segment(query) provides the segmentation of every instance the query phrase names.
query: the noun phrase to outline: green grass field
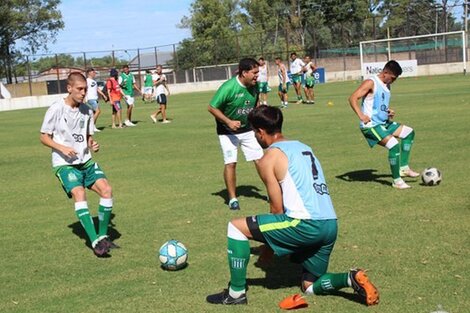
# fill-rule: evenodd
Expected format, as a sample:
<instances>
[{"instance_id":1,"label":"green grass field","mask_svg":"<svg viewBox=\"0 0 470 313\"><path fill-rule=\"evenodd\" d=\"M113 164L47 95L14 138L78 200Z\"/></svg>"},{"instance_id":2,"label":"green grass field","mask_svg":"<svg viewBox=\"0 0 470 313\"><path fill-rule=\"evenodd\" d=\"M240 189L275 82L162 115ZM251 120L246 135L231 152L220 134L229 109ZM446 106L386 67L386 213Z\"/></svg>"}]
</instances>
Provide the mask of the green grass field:
<instances>
[{"instance_id":1,"label":"green grass field","mask_svg":"<svg viewBox=\"0 0 470 313\"><path fill-rule=\"evenodd\" d=\"M241 161L238 165L238 189L242 211L230 212L225 203L225 191L222 175L223 164L213 119L205 109L213 93L172 95L169 99L169 117L174 121L170 124L152 124L149 117L154 105L138 102L134 113L137 127L118 130L110 129L110 108L106 105L97 125L105 129L95 136L102 149L94 157L104 169L113 187L115 203L112 234L122 249L113 251L111 258L97 259L87 245L73 211L73 203L65 195L50 168L50 151L39 143L39 130L46 108L0 113L1 148L0 169L0 235L2 239L0 250L0 312L277 312L279 300L298 291L299 269L284 259L277 259L267 268L255 267L256 256L252 257L248 270L249 305L241 308L214 306L205 303L205 295L220 291L228 282L229 274L226 262L226 225L230 218L267 212L266 191L252 164ZM417 132L411 158L411 166L418 171L433 165L443 171L443 183L437 187L424 187L417 181L410 181L413 189L400 191L391 188L386 149L380 148L369 149L358 129L358 120L347 103L347 97L358 86L358 82L335 83L316 86L316 105L291 105L285 112L284 135L312 146L324 169L339 221L339 236L331 258L329 272L339 272L357 266L369 269L369 275L381 292L381 304L368 308L354 301L346 294L335 296L308 296L309 312L432 312L440 303L447 312L468 312L470 307L469 275L470 265L470 194L468 181L470 154L470 83L468 77L454 75L400 79L393 85L392 106L397 111L396 120L413 127ZM189 267L177 272L166 272L160 269L156 253L161 244L172 237L181 241L189 248ZM89 193L89 206L95 216L98 202L96 195ZM279 103L273 90L270 94L271 103Z\"/></svg>"}]
</instances>

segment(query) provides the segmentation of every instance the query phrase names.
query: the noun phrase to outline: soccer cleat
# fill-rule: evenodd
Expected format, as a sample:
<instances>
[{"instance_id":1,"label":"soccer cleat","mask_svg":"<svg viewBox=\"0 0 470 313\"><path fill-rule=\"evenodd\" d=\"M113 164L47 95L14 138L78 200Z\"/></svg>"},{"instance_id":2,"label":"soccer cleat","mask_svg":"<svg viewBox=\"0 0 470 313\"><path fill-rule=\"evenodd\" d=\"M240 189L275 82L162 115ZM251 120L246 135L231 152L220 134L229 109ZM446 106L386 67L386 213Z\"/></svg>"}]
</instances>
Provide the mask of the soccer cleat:
<instances>
[{"instance_id":1,"label":"soccer cleat","mask_svg":"<svg viewBox=\"0 0 470 313\"><path fill-rule=\"evenodd\" d=\"M112 249L120 249L121 247L115 243L108 237L107 237L105 238L104 239L106 244L109 250Z\"/></svg>"},{"instance_id":2,"label":"soccer cleat","mask_svg":"<svg viewBox=\"0 0 470 313\"><path fill-rule=\"evenodd\" d=\"M408 185L403 179L398 179L400 180L395 181L392 183L392 187L396 188L397 189L408 189L412 187Z\"/></svg>"},{"instance_id":3,"label":"soccer cleat","mask_svg":"<svg viewBox=\"0 0 470 313\"><path fill-rule=\"evenodd\" d=\"M157 121L156 117L155 117L152 115L150 115L151 120L152 118L153 123L157 123Z\"/></svg>"},{"instance_id":4,"label":"soccer cleat","mask_svg":"<svg viewBox=\"0 0 470 313\"><path fill-rule=\"evenodd\" d=\"M351 282L351 286L356 293L363 298L364 302L369 306L374 305L379 303L379 293L377 289L369 280L364 270L360 269L351 269L349 273L349 278Z\"/></svg>"},{"instance_id":5,"label":"soccer cleat","mask_svg":"<svg viewBox=\"0 0 470 313\"><path fill-rule=\"evenodd\" d=\"M420 176L420 174L414 171L409 168L407 169L400 170L400 175L401 177L405 177L416 178Z\"/></svg>"},{"instance_id":6,"label":"soccer cleat","mask_svg":"<svg viewBox=\"0 0 470 313\"><path fill-rule=\"evenodd\" d=\"M247 299L246 293L242 294L240 297L236 298L231 297L228 289L224 289L222 292L215 294L210 295L206 297L206 301L212 304L234 305L244 304L248 304Z\"/></svg>"},{"instance_id":7,"label":"soccer cleat","mask_svg":"<svg viewBox=\"0 0 470 313\"><path fill-rule=\"evenodd\" d=\"M123 123L127 126L130 127L136 126L137 125L133 123L129 120L127 120Z\"/></svg>"},{"instance_id":8,"label":"soccer cleat","mask_svg":"<svg viewBox=\"0 0 470 313\"><path fill-rule=\"evenodd\" d=\"M235 201L231 201L229 204L229 209L232 210L240 210L240 208L238 200L233 200Z\"/></svg>"},{"instance_id":9,"label":"soccer cleat","mask_svg":"<svg viewBox=\"0 0 470 313\"><path fill-rule=\"evenodd\" d=\"M102 239L96 243L96 244L93 248L95 255L99 257L106 256L109 251L108 245L106 241L106 238L104 238Z\"/></svg>"},{"instance_id":10,"label":"soccer cleat","mask_svg":"<svg viewBox=\"0 0 470 313\"><path fill-rule=\"evenodd\" d=\"M171 121L167 120L163 120L162 123L165 124L167 123L171 123Z\"/></svg>"},{"instance_id":11,"label":"soccer cleat","mask_svg":"<svg viewBox=\"0 0 470 313\"><path fill-rule=\"evenodd\" d=\"M98 128L94 127L94 132L101 132Z\"/></svg>"},{"instance_id":12,"label":"soccer cleat","mask_svg":"<svg viewBox=\"0 0 470 313\"><path fill-rule=\"evenodd\" d=\"M295 103L298 104L302 104L303 102L303 100L301 99L297 99L299 100Z\"/></svg>"}]
</instances>

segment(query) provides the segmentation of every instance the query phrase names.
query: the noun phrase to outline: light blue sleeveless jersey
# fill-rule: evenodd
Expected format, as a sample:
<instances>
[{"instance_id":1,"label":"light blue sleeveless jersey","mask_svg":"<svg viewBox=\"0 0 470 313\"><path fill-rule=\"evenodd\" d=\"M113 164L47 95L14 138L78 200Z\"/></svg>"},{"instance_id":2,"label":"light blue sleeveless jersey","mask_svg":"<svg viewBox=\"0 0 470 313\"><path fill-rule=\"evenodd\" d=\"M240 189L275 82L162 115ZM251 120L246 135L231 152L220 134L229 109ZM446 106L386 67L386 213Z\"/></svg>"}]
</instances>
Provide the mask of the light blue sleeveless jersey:
<instances>
[{"instance_id":1,"label":"light blue sleeveless jersey","mask_svg":"<svg viewBox=\"0 0 470 313\"><path fill-rule=\"evenodd\" d=\"M375 126L384 124L389 120L388 114L390 99L390 91L388 87L376 76L370 78L374 83L374 88L373 93L368 94L367 96L363 98L362 107L362 112L367 115L371 118L371 122L365 125L361 122L360 128L364 128L375 127Z\"/></svg>"},{"instance_id":2,"label":"light blue sleeveless jersey","mask_svg":"<svg viewBox=\"0 0 470 313\"><path fill-rule=\"evenodd\" d=\"M319 220L336 219L336 215L332 203L321 166L318 160L313 153L310 147L298 141L280 141L271 145L270 148L278 148L288 157L288 170L284 179L279 182L283 193L283 204L285 214L291 218Z\"/></svg>"}]
</instances>

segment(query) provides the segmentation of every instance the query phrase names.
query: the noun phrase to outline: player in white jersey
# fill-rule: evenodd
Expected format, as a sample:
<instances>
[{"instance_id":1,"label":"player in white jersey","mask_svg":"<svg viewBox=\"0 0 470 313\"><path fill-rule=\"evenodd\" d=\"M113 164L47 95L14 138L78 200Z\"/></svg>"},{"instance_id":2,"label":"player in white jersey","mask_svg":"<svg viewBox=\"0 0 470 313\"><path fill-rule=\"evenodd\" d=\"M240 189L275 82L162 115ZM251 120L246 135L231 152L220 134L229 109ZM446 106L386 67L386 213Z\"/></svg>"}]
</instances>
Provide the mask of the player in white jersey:
<instances>
[{"instance_id":1,"label":"player in white jersey","mask_svg":"<svg viewBox=\"0 0 470 313\"><path fill-rule=\"evenodd\" d=\"M354 92L349 98L350 106L360 119L360 128L370 147L374 147L375 143L387 148L390 151L388 156L393 180L392 186L398 189L407 189L411 187L400 177L407 177L416 178L420 174L410 169L409 160L412 145L414 140L415 132L411 127L394 122L393 119L395 112L389 108L390 96L390 86L402 73L402 69L397 61L392 60L386 63L382 71L377 75L365 80ZM362 98L362 106L359 107L358 101ZM401 139L401 143L396 139Z\"/></svg>"},{"instance_id":2,"label":"player in white jersey","mask_svg":"<svg viewBox=\"0 0 470 313\"><path fill-rule=\"evenodd\" d=\"M157 123L157 117L161 112L162 118L162 123L166 124L172 122L167 119L166 113L167 103L167 95L170 96L170 91L167 85L167 79L165 74L163 74L163 70L162 65L157 65L156 71L152 76L152 78L155 90L155 97L159 107L154 113L150 115L150 117L154 123Z\"/></svg>"},{"instance_id":3,"label":"player in white jersey","mask_svg":"<svg viewBox=\"0 0 470 313\"><path fill-rule=\"evenodd\" d=\"M267 94L269 91L268 80L269 76L268 65L265 61L264 58L260 57L258 61L259 65L259 73L257 81L258 82L259 96L260 104L268 105L267 104Z\"/></svg>"},{"instance_id":4,"label":"player in white jersey","mask_svg":"<svg viewBox=\"0 0 470 313\"><path fill-rule=\"evenodd\" d=\"M94 68L89 68L86 70L87 80L87 92L86 97L87 103L92 109L94 113L93 117L95 126L94 132L101 132L96 126L97 119L101 112L99 105L99 98L98 93L107 101L107 96L99 89L96 80L95 82L96 72Z\"/></svg>"},{"instance_id":5,"label":"player in white jersey","mask_svg":"<svg viewBox=\"0 0 470 313\"><path fill-rule=\"evenodd\" d=\"M286 67L283 63L280 57L276 57L275 60L275 64L277 65L278 69L279 84L278 89L278 95L281 101L281 108L287 108L288 106L288 93L290 82L289 76L288 76Z\"/></svg>"},{"instance_id":6,"label":"player in white jersey","mask_svg":"<svg viewBox=\"0 0 470 313\"><path fill-rule=\"evenodd\" d=\"M290 65L290 70L292 79L292 83L294 86L297 97L297 104L303 103L301 88L302 77L305 69L305 63L299 58L297 56L295 52L292 52L290 56L291 60Z\"/></svg>"},{"instance_id":7,"label":"player in white jersey","mask_svg":"<svg viewBox=\"0 0 470 313\"><path fill-rule=\"evenodd\" d=\"M279 108L262 105L250 112L248 119L255 133L256 138L266 152L259 162L258 172L267 189L270 205L270 214L263 214L242 218L236 218L229 222L227 232L228 242L227 246L230 275L229 288L220 293L209 295L206 300L210 303L230 305L239 304L247 304L246 287L246 271L250 256L249 239L265 243L267 247L263 254L264 262L268 261L268 251L272 251L279 256L290 254L293 261L302 264L303 276L302 274L301 288L305 293L318 295L331 294L342 288L352 287L367 305L377 304L379 300L378 290L371 284L363 270L356 269L343 273L327 273L329 260L337 235L337 220L320 163L310 147L300 142L286 139L282 133L283 116Z\"/></svg>"},{"instance_id":8,"label":"player in white jersey","mask_svg":"<svg viewBox=\"0 0 470 313\"><path fill-rule=\"evenodd\" d=\"M75 212L89 239L94 252L99 257L104 256L108 253L109 249L119 247L107 237L107 232L113 204L112 195L112 189L102 169L92 160L91 151L95 152L99 151L99 144L93 140L94 128L93 114L91 109L83 103L87 89L86 78L80 73L71 73L67 80L67 89L68 95L65 99L61 99L51 105L45 115L41 130L40 141L46 146L52 148L52 164L55 174L60 181L65 192L75 203ZM99 231L97 235L88 207L86 198L85 187L94 191L100 196L98 212L99 220Z\"/></svg>"}]
</instances>

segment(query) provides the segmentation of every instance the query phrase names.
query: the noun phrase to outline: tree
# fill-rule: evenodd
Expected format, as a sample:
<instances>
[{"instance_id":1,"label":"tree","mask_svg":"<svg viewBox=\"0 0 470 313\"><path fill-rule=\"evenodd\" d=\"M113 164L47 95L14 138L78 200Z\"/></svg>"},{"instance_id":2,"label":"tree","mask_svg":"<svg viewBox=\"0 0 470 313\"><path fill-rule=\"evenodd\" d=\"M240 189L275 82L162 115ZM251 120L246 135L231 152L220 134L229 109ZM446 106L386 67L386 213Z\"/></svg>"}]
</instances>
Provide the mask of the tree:
<instances>
[{"instance_id":1,"label":"tree","mask_svg":"<svg viewBox=\"0 0 470 313\"><path fill-rule=\"evenodd\" d=\"M1 0L0 5L0 60L2 64L1 72L6 76L8 83L12 83L13 69L14 63L18 60L22 53L34 53L40 48L47 48L47 43L54 42L58 31L64 27L61 14L58 8L61 0ZM23 48L17 48L17 45L21 40L23 44Z\"/></svg>"}]
</instances>

